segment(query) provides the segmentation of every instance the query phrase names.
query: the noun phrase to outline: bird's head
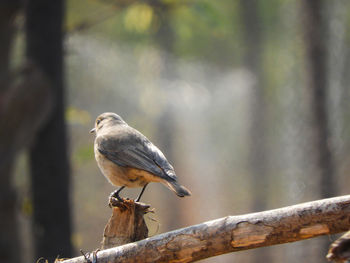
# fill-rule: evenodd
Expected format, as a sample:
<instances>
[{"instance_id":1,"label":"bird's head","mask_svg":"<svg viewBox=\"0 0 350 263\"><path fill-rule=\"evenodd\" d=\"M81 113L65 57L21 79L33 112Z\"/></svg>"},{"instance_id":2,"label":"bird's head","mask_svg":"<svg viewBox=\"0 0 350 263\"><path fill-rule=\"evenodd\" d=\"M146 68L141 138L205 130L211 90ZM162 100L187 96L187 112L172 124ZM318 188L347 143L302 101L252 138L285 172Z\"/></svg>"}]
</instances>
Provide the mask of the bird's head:
<instances>
[{"instance_id":1,"label":"bird's head","mask_svg":"<svg viewBox=\"0 0 350 263\"><path fill-rule=\"evenodd\" d=\"M96 133L104 127L114 125L122 124L126 124L126 122L118 115L114 113L110 112L107 112L102 114L97 117L95 123L95 127L89 131L91 132L89 133Z\"/></svg>"}]
</instances>

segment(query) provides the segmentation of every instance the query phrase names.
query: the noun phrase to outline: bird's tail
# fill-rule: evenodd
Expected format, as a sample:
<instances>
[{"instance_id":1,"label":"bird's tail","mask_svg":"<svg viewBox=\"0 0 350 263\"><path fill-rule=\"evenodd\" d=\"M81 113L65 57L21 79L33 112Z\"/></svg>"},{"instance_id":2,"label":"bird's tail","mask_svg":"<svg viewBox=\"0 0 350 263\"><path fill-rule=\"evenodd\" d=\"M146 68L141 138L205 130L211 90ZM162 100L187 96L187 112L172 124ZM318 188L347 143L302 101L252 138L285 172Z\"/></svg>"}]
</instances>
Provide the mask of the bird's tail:
<instances>
[{"instance_id":1,"label":"bird's tail","mask_svg":"<svg viewBox=\"0 0 350 263\"><path fill-rule=\"evenodd\" d=\"M191 192L185 187L179 184L177 181L173 180L165 181L165 179L162 183L171 190L176 193L179 197L190 196L191 194Z\"/></svg>"}]
</instances>

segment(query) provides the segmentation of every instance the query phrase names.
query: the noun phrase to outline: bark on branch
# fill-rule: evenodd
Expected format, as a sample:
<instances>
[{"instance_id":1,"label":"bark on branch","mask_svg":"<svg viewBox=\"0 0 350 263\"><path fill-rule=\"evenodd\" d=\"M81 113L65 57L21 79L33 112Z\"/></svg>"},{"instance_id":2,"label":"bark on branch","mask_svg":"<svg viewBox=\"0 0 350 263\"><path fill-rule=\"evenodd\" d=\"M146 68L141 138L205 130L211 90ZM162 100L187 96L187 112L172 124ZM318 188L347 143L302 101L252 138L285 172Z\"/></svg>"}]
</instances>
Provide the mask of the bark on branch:
<instances>
[{"instance_id":1,"label":"bark on branch","mask_svg":"<svg viewBox=\"0 0 350 263\"><path fill-rule=\"evenodd\" d=\"M267 211L237 216L229 216L200 224L173 231L132 243L121 246L100 251L97 254L97 263L118 262L193 262L202 259L226 253L302 240L322 235L339 233L348 230L350 226L350 195L340 197L325 199ZM82 255L81 257L61 261L65 263L82 263L87 261Z\"/></svg>"}]
</instances>

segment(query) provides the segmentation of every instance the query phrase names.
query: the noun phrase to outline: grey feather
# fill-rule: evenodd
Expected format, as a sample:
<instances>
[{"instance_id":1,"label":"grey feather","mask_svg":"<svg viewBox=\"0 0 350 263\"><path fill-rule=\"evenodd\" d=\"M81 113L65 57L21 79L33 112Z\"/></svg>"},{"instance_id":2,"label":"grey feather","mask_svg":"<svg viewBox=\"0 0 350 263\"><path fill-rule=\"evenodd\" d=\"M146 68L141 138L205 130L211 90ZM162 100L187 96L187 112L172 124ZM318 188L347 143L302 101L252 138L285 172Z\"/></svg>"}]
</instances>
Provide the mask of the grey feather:
<instances>
[{"instance_id":1,"label":"grey feather","mask_svg":"<svg viewBox=\"0 0 350 263\"><path fill-rule=\"evenodd\" d=\"M108 159L118 165L126 167L132 167L144 170L169 181L176 180L175 172L171 164L167 160L162 152L143 135L139 132L126 124L125 123L121 129L114 127L96 138L96 142L98 145L98 151Z\"/></svg>"}]
</instances>

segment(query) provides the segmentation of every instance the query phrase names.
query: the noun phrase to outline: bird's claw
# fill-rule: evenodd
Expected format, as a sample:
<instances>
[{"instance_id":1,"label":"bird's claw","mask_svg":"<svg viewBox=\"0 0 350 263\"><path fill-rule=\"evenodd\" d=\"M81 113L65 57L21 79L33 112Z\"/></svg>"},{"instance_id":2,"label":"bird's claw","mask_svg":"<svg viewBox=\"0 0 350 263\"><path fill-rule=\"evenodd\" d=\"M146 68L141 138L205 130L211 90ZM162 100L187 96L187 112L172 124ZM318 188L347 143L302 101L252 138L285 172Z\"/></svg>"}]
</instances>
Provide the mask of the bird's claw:
<instances>
[{"instance_id":1,"label":"bird's claw","mask_svg":"<svg viewBox=\"0 0 350 263\"><path fill-rule=\"evenodd\" d=\"M118 190L116 190L112 192L109 197L108 202L108 206L111 208L117 205L115 204L118 202L124 203L124 199L119 196L119 194Z\"/></svg>"},{"instance_id":2,"label":"bird's claw","mask_svg":"<svg viewBox=\"0 0 350 263\"><path fill-rule=\"evenodd\" d=\"M119 196L119 193L120 189L114 191L110 194L109 199L113 198L118 200L118 201L122 202L125 200Z\"/></svg>"}]
</instances>

